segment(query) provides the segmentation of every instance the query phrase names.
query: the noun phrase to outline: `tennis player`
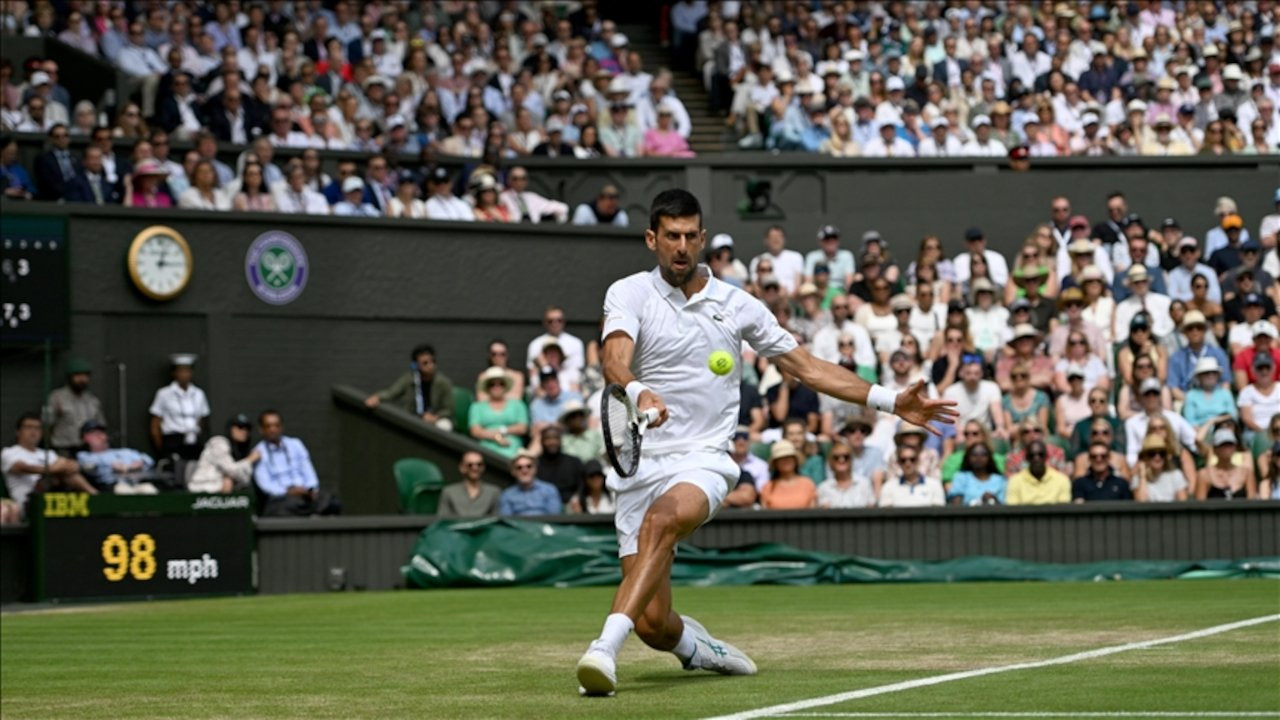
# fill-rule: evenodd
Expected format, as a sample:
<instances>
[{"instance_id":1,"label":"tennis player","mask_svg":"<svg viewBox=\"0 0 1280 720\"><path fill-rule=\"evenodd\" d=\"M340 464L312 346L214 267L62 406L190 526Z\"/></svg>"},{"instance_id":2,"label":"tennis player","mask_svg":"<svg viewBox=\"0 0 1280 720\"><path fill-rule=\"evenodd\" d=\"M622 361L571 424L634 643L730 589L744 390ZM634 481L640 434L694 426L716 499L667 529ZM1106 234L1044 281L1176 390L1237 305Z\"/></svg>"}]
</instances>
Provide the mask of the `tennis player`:
<instances>
[{"instance_id":1,"label":"tennis player","mask_svg":"<svg viewBox=\"0 0 1280 720\"><path fill-rule=\"evenodd\" d=\"M657 268L618 280L608 289L604 304L603 363L606 380L623 386L637 409L657 408L660 418L646 431L637 472L625 480L611 471L608 484L617 493L615 518L623 577L601 633L578 662L577 675L583 695L610 695L617 689L616 654L633 629L650 648L674 653L686 670L705 670L730 675L755 675L757 666L744 652L710 635L696 620L673 612L670 574L676 544L714 516L740 471L728 453L738 416L742 342L816 391L896 414L911 423L927 427L931 421L955 422L954 401L926 398L923 380L896 395L884 387L870 384L845 368L814 358L778 323L762 302L741 290L713 278L707 266L697 263L707 241L698 200L686 190L674 189L660 193L652 203L645 243L657 258ZM735 360L732 372L719 377L708 368L708 355L717 350L727 351Z\"/></svg>"}]
</instances>

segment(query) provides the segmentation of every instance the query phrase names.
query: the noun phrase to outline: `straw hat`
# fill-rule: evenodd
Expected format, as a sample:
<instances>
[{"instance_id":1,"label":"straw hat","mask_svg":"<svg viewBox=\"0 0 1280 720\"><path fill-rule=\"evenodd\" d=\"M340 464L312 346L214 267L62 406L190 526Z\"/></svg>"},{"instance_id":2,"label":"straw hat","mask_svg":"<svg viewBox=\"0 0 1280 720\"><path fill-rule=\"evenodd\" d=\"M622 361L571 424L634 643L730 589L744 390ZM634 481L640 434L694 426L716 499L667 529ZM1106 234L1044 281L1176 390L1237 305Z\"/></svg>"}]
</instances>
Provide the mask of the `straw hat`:
<instances>
[{"instance_id":1,"label":"straw hat","mask_svg":"<svg viewBox=\"0 0 1280 720\"><path fill-rule=\"evenodd\" d=\"M796 458L798 463L800 457L799 453L793 444L785 440L781 440L776 442L771 446L770 451L769 463L772 468L779 459L790 457Z\"/></svg>"},{"instance_id":2,"label":"straw hat","mask_svg":"<svg viewBox=\"0 0 1280 720\"><path fill-rule=\"evenodd\" d=\"M510 391L512 384L506 370L500 367L495 366L491 366L480 375L477 382L477 394L484 395L487 389L488 384L492 381L497 380L502 382L506 391Z\"/></svg>"},{"instance_id":3,"label":"straw hat","mask_svg":"<svg viewBox=\"0 0 1280 720\"><path fill-rule=\"evenodd\" d=\"M1141 449L1141 453L1155 452L1159 452L1167 456L1170 452L1163 436L1157 433L1147 434L1143 441Z\"/></svg>"}]
</instances>

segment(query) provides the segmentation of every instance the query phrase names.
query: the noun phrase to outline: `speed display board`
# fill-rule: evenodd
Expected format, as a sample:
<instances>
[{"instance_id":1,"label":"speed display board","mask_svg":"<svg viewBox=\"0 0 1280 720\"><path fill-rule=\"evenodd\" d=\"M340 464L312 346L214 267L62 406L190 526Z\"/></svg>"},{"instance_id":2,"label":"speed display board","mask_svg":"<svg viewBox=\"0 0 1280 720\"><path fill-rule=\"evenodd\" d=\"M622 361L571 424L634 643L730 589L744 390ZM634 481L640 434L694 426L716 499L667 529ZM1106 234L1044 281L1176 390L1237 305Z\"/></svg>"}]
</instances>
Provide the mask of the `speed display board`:
<instances>
[{"instance_id":1,"label":"speed display board","mask_svg":"<svg viewBox=\"0 0 1280 720\"><path fill-rule=\"evenodd\" d=\"M65 218L33 217L17 215L0 218L0 344L8 346L40 344L49 341L56 345L66 345L69 340L70 306L69 256Z\"/></svg>"},{"instance_id":2,"label":"speed display board","mask_svg":"<svg viewBox=\"0 0 1280 720\"><path fill-rule=\"evenodd\" d=\"M249 593L254 589L253 556L253 530L249 496L235 495L168 494L152 496L89 495L78 493L32 494L27 511L35 533L36 596L40 600L181 596Z\"/></svg>"}]
</instances>

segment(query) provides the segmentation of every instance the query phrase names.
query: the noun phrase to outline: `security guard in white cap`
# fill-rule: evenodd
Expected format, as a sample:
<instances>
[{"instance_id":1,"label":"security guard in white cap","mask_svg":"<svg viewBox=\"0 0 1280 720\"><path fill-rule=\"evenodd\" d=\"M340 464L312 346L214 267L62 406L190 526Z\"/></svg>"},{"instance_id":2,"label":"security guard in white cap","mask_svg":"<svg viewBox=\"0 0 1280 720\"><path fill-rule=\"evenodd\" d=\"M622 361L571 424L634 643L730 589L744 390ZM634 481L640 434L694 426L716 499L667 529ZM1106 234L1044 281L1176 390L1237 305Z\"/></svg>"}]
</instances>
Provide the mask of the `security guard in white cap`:
<instances>
[{"instance_id":1,"label":"security guard in white cap","mask_svg":"<svg viewBox=\"0 0 1280 720\"><path fill-rule=\"evenodd\" d=\"M192 383L193 369L197 356L189 353L175 353L170 356L173 380L170 384L158 389L150 408L151 419L150 432L152 441L162 458L176 455L186 460L198 459L207 431L206 425L210 409L205 393Z\"/></svg>"}]
</instances>

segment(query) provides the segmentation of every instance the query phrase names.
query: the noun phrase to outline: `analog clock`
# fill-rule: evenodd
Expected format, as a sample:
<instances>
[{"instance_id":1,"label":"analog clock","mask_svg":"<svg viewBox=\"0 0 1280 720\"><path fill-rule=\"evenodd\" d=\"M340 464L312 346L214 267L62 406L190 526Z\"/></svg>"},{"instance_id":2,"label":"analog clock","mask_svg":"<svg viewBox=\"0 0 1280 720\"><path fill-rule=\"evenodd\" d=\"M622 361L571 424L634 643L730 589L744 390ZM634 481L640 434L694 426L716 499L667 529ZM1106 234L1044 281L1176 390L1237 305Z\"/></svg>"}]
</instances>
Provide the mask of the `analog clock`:
<instances>
[{"instance_id":1,"label":"analog clock","mask_svg":"<svg viewBox=\"0 0 1280 720\"><path fill-rule=\"evenodd\" d=\"M173 299L185 289L192 275L193 259L189 245L181 235L171 228L163 226L152 226L139 233L132 242L127 257L127 264L130 278L139 291L151 299L164 301Z\"/></svg>"}]
</instances>

